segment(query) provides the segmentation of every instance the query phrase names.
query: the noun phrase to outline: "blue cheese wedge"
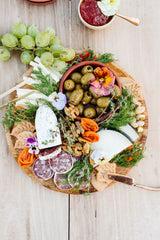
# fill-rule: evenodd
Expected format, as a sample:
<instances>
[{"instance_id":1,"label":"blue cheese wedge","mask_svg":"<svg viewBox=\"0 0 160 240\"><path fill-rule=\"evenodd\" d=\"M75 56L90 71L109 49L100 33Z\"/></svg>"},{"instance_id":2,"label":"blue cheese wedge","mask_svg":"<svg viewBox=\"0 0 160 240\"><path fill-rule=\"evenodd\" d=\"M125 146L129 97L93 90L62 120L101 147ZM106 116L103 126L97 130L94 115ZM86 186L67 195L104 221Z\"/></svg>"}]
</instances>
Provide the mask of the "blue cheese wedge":
<instances>
[{"instance_id":1,"label":"blue cheese wedge","mask_svg":"<svg viewBox=\"0 0 160 240\"><path fill-rule=\"evenodd\" d=\"M36 131L37 135L38 145L39 149L44 149L60 145L62 144L60 132L58 125L56 116L52 109L46 105L43 105L39 107L36 114L35 123Z\"/></svg>"},{"instance_id":2,"label":"blue cheese wedge","mask_svg":"<svg viewBox=\"0 0 160 240\"><path fill-rule=\"evenodd\" d=\"M125 135L125 136L129 138L129 140L131 140L133 142L137 141L139 138L139 136L137 132L128 124L119 128L120 132Z\"/></svg>"},{"instance_id":3,"label":"blue cheese wedge","mask_svg":"<svg viewBox=\"0 0 160 240\"><path fill-rule=\"evenodd\" d=\"M112 130L100 130L98 133L99 137L100 137L99 141L92 144L92 148L93 152L95 151L101 153L100 156L100 160L103 158L108 160L109 161L118 154L129 147L132 146L132 142L126 137L122 134L116 131ZM95 160L97 161L97 155Z\"/></svg>"}]
</instances>

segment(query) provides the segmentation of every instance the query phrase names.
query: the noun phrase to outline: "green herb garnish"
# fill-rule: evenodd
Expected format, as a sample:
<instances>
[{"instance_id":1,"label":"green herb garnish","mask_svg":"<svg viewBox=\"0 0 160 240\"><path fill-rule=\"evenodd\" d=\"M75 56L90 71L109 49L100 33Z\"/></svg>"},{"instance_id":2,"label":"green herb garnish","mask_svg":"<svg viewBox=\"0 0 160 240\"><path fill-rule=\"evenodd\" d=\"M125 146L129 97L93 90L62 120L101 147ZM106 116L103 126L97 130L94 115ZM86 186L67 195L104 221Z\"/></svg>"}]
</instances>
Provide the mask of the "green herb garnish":
<instances>
[{"instance_id":1,"label":"green herb garnish","mask_svg":"<svg viewBox=\"0 0 160 240\"><path fill-rule=\"evenodd\" d=\"M71 169L69 173L67 173L68 177L68 182L72 185L70 186L75 186L73 187L79 189L83 188L84 184L89 190L90 185L90 181L92 170L93 172L93 167L89 162L89 157L87 156L82 159L84 160L79 160L76 162L75 163L72 169Z\"/></svg>"},{"instance_id":2,"label":"green herb garnish","mask_svg":"<svg viewBox=\"0 0 160 240\"><path fill-rule=\"evenodd\" d=\"M134 120L135 116L135 111L136 107L133 101L133 96L126 90L128 89L124 89L122 90L122 94L119 98L116 103L112 103L111 106L111 113L109 117L103 122L100 124L102 129L103 128L118 129L122 126L124 126L130 123Z\"/></svg>"},{"instance_id":3,"label":"green herb garnish","mask_svg":"<svg viewBox=\"0 0 160 240\"><path fill-rule=\"evenodd\" d=\"M38 109L38 106L36 106L30 103L27 103L27 109L16 109L13 103L9 103L8 105L4 116L2 122L5 128L8 129L12 128L15 123L23 121L23 120L34 121L37 109Z\"/></svg>"},{"instance_id":4,"label":"green herb garnish","mask_svg":"<svg viewBox=\"0 0 160 240\"><path fill-rule=\"evenodd\" d=\"M32 85L35 90L37 90L42 93L46 95L47 96L48 96L54 92L58 90L58 86L56 82L52 79L50 75L44 75L41 69L39 68L38 70L34 70L32 73L39 82L40 83L34 84Z\"/></svg>"},{"instance_id":5,"label":"green herb garnish","mask_svg":"<svg viewBox=\"0 0 160 240\"><path fill-rule=\"evenodd\" d=\"M99 61L103 63L107 63L112 62L114 61L114 57L113 54L109 53L103 53L105 54L100 54L97 59L97 61Z\"/></svg>"},{"instance_id":6,"label":"green herb garnish","mask_svg":"<svg viewBox=\"0 0 160 240\"><path fill-rule=\"evenodd\" d=\"M110 161L111 162L113 162L122 167L132 167L136 165L143 157L143 148L141 144L135 143L137 144L135 144L122 152L122 153L119 154Z\"/></svg>"}]
</instances>

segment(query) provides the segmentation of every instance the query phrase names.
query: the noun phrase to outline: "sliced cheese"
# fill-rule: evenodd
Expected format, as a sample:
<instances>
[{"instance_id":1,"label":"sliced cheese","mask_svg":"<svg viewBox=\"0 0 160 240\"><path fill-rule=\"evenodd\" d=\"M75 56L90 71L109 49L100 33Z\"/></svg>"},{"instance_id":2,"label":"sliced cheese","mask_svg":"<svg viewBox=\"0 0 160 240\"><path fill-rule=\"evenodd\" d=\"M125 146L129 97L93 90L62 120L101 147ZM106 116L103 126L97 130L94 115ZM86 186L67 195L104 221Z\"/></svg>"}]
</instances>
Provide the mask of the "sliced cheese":
<instances>
[{"instance_id":1,"label":"sliced cheese","mask_svg":"<svg viewBox=\"0 0 160 240\"><path fill-rule=\"evenodd\" d=\"M39 107L36 114L35 123L36 131L37 135L38 145L39 149L44 149L56 146L61 145L62 141L61 140L60 131L58 125L56 116L52 109L50 108L46 105L43 105Z\"/></svg>"},{"instance_id":2,"label":"sliced cheese","mask_svg":"<svg viewBox=\"0 0 160 240\"><path fill-rule=\"evenodd\" d=\"M27 103L32 103L30 104L38 105L38 104L37 100L40 99L48 100L48 97L45 95L35 90L29 89L23 89L19 88L21 89L17 89L17 97L19 98L23 98L21 99L16 102L16 106L20 106L25 108L27 107Z\"/></svg>"},{"instance_id":3,"label":"sliced cheese","mask_svg":"<svg viewBox=\"0 0 160 240\"><path fill-rule=\"evenodd\" d=\"M132 145L132 142L126 137L120 133L116 131L110 130L101 130L97 133L100 137L99 141L95 143L92 144L92 150L94 151L98 151L102 153L103 153L103 157L107 159L109 161L115 156L124 150ZM101 157L102 159L102 154Z\"/></svg>"},{"instance_id":4,"label":"sliced cheese","mask_svg":"<svg viewBox=\"0 0 160 240\"><path fill-rule=\"evenodd\" d=\"M123 126L119 128L120 132L125 135L125 136L129 138L129 140L131 140L133 142L137 141L139 138L139 136L137 132L128 124L125 126Z\"/></svg>"}]
</instances>

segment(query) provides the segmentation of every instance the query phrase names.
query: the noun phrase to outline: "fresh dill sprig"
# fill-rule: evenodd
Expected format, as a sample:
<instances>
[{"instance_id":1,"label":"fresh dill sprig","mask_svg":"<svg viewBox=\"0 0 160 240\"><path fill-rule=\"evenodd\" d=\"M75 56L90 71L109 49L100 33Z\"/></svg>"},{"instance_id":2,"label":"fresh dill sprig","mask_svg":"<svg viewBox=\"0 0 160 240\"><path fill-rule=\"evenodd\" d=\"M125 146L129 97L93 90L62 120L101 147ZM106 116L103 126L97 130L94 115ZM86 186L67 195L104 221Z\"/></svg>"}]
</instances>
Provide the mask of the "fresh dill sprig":
<instances>
[{"instance_id":1,"label":"fresh dill sprig","mask_svg":"<svg viewBox=\"0 0 160 240\"><path fill-rule=\"evenodd\" d=\"M141 144L140 144L137 143L125 150L121 153L114 157L110 162L114 162L115 163L119 166L124 167L132 167L136 165L144 156L143 155L143 148Z\"/></svg>"},{"instance_id":2,"label":"fresh dill sprig","mask_svg":"<svg viewBox=\"0 0 160 240\"><path fill-rule=\"evenodd\" d=\"M54 92L58 90L58 84L52 79L50 75L47 75L43 74L42 70L40 68L37 70L33 70L33 72L32 73L35 78L35 79L39 81L40 82L32 85L35 90L37 90L42 93L46 95L47 96L48 96Z\"/></svg>"},{"instance_id":3,"label":"fresh dill sprig","mask_svg":"<svg viewBox=\"0 0 160 240\"><path fill-rule=\"evenodd\" d=\"M133 101L133 96L129 93L127 89L123 89L122 92L122 94L117 101L117 103L113 104L112 105L112 112L110 116L110 117L100 124L101 128L119 129L122 126L124 126L130 123L134 120L135 116L135 111L136 107Z\"/></svg>"},{"instance_id":4,"label":"fresh dill sprig","mask_svg":"<svg viewBox=\"0 0 160 240\"><path fill-rule=\"evenodd\" d=\"M7 129L11 129L15 123L23 121L23 120L34 121L37 109L38 109L38 106L34 105L30 103L27 103L27 109L16 109L14 104L13 103L9 103L6 110L5 114L2 120L3 126Z\"/></svg>"}]
</instances>

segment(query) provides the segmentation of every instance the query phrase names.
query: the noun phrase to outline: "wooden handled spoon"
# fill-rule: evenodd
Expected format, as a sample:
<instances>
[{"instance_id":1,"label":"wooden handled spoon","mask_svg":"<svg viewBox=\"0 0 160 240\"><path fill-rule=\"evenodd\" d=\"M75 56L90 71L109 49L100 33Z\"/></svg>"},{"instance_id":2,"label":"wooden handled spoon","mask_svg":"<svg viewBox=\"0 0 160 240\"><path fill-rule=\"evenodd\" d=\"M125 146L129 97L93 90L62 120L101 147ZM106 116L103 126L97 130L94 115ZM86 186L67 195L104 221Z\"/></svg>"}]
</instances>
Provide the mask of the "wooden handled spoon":
<instances>
[{"instance_id":1,"label":"wooden handled spoon","mask_svg":"<svg viewBox=\"0 0 160 240\"><path fill-rule=\"evenodd\" d=\"M131 177L119 174L108 174L108 178L112 180L126 184L132 186L147 190L152 191L160 191L160 187L152 187L139 184L136 183L133 177L132 179Z\"/></svg>"},{"instance_id":2,"label":"wooden handled spoon","mask_svg":"<svg viewBox=\"0 0 160 240\"><path fill-rule=\"evenodd\" d=\"M139 26L140 22L141 21L137 18L125 16L117 13L116 12L115 16L119 17L127 21L136 26Z\"/></svg>"}]
</instances>

